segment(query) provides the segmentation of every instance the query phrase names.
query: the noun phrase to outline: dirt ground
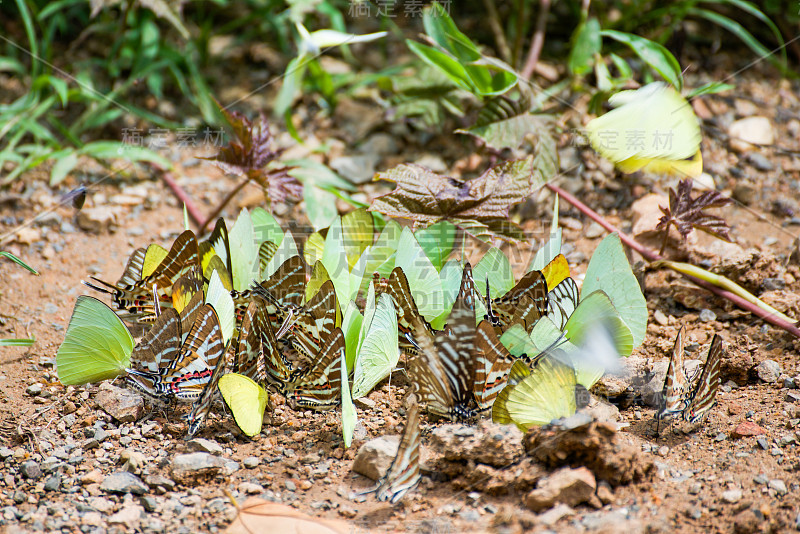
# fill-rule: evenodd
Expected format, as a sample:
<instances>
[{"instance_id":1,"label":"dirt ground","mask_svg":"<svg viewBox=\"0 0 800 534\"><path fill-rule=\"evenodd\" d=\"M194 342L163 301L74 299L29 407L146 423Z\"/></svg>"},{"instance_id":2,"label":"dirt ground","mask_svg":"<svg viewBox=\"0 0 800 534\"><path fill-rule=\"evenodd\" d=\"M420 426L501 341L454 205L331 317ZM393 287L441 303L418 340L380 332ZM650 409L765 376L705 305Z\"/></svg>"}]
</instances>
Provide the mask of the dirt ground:
<instances>
[{"instance_id":1,"label":"dirt ground","mask_svg":"<svg viewBox=\"0 0 800 534\"><path fill-rule=\"evenodd\" d=\"M335 518L351 523L354 532L520 532L524 531L671 532L782 532L800 530L800 341L664 270L647 270L644 285L650 316L645 342L631 357L649 364L667 359L679 327L687 327L691 357L704 358L713 335L721 334L729 345L718 402L706 423L688 435L672 428L655 437L652 409L630 399L621 404L619 441L635 448L640 461L655 466L643 480L614 488L598 509L586 503L553 513L535 513L524 506L525 490L476 491L446 477L426 475L418 489L396 506L350 495L373 484L350 470L358 446L379 435L400 433L405 419L399 410L406 384L400 374L376 388L357 408L362 425L351 448L343 449L338 410L327 413L295 413L274 396L262 434L251 441L240 435L231 417L218 408L198 436L218 443L220 457L240 464L197 485L171 482L168 471L173 457L195 446L184 441L185 427L177 414L154 411L145 422L118 423L94 405L100 386L65 387L58 383L53 364L77 295L94 293L80 283L91 275L116 281L133 249L154 242L168 244L182 228L182 211L168 189L155 177L138 180L109 180L91 189L84 211L103 206L111 212L112 225L101 223L95 232L82 230L71 206L55 206L61 193L78 184L79 176L68 181L63 191L50 191L39 176L28 176L0 194L0 236L40 214L40 218L3 246L41 271L37 278L5 261L0 267L0 337L36 337L32 348L3 348L0 352L0 462L0 525L8 532L40 531L85 532L125 531L214 532L224 529L237 514L227 495L241 502L250 494L285 503L316 517ZM752 70L729 95L704 98L708 117L703 150L706 171L716 187L738 201L720 212L730 224L736 245L722 245L705 236L693 237L674 254L719 268L790 316L800 317L800 259L795 238L800 228L800 87ZM613 171L588 150L572 147L566 138L561 151L562 169L572 170L557 181L627 231L636 230L635 201L651 193L663 193L677 181L649 176L612 180ZM482 168L489 159L472 154L469 143L444 135L425 145L399 141L395 151L382 157L378 171L396 163L436 157L452 169ZM235 182L185 151L173 153L178 180L207 212ZM564 202L560 203L566 254L578 280L603 234ZM776 135L773 145L744 151L732 149L725 132L732 121L752 115L767 116ZM516 211L523 226L537 236L548 223L552 199L544 193ZM150 484L142 496L113 494L101 487L107 475L126 468ZM230 218L240 206L258 206L260 191L247 186L227 212ZM781 366L773 383L760 380L755 367L766 359ZM752 422L764 433L737 438L734 431L743 422ZM276 212L281 221L302 220L301 212L278 206ZM427 431L423 439L424 454L436 457ZM518 479L519 463L498 470ZM367 199L385 188L371 184L365 187ZM30 476L31 461L44 471L41 477ZM90 444L102 421L106 436ZM84 171L96 181L104 174L90 167ZM460 469L470 471L476 464L467 462ZM518 261L518 276L528 262Z\"/></svg>"}]
</instances>

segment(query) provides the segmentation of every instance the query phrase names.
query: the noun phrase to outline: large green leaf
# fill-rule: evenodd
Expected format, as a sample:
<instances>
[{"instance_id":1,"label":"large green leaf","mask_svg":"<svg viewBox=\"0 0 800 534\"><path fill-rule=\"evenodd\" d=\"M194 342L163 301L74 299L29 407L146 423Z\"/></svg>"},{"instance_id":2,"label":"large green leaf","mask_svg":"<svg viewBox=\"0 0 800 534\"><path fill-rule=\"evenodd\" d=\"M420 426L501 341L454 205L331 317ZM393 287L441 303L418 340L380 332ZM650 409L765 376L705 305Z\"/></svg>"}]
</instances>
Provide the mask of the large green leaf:
<instances>
[{"instance_id":1,"label":"large green leaf","mask_svg":"<svg viewBox=\"0 0 800 534\"><path fill-rule=\"evenodd\" d=\"M493 247L488 251L473 269L473 276L478 292L482 294L485 292L485 284L488 277L491 296L494 298L504 295L514 286L514 278L511 265L507 257L499 248Z\"/></svg>"},{"instance_id":2,"label":"large green leaf","mask_svg":"<svg viewBox=\"0 0 800 534\"><path fill-rule=\"evenodd\" d=\"M580 24L573 34L572 42L572 46L568 60L568 68L573 75L580 76L591 72L593 63L595 59L595 55L600 53L602 46L602 39L600 35L600 23L596 18L592 17Z\"/></svg>"},{"instance_id":3,"label":"large green leaf","mask_svg":"<svg viewBox=\"0 0 800 534\"><path fill-rule=\"evenodd\" d=\"M627 45L632 50L646 63L656 71L679 91L683 88L683 84L682 72L678 62L672 54L663 46L657 43L630 33L621 32L614 30L602 30L600 35L610 38Z\"/></svg>"},{"instance_id":4,"label":"large green leaf","mask_svg":"<svg viewBox=\"0 0 800 534\"><path fill-rule=\"evenodd\" d=\"M582 298L598 290L606 293L622 319L629 328L633 337L633 348L638 347L643 341L646 331L648 314L645 300L638 282L630 267L618 234L615 232L604 238L595 251L588 265L581 291Z\"/></svg>"},{"instance_id":5,"label":"large green leaf","mask_svg":"<svg viewBox=\"0 0 800 534\"><path fill-rule=\"evenodd\" d=\"M415 235L418 242L436 269L440 271L448 257L452 251L456 234L456 227L448 221L441 221L432 225L417 231Z\"/></svg>"},{"instance_id":6,"label":"large green leaf","mask_svg":"<svg viewBox=\"0 0 800 534\"><path fill-rule=\"evenodd\" d=\"M419 244L409 228L404 228L398 243L395 266L402 268L409 282L412 294L420 313L429 321L441 314L444 307L441 282L439 274Z\"/></svg>"}]
</instances>

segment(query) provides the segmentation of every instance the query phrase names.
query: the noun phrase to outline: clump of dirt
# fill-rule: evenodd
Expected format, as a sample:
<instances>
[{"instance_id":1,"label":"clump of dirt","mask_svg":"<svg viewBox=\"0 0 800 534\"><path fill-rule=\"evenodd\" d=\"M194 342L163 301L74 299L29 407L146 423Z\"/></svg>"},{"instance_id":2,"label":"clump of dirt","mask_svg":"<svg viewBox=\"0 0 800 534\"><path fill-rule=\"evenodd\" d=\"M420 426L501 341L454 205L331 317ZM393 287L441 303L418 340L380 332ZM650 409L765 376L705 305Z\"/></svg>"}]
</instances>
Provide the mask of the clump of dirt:
<instances>
[{"instance_id":1,"label":"clump of dirt","mask_svg":"<svg viewBox=\"0 0 800 534\"><path fill-rule=\"evenodd\" d=\"M635 445L622 442L614 424L601 422L593 422L570 430L549 430L535 427L528 432L523 439L523 445L528 455L550 468L569 466L575 467L584 466L590 469L594 474L596 479L605 481L614 486L618 486L646 480L653 475L654 464L652 459L644 457Z\"/></svg>"}]
</instances>

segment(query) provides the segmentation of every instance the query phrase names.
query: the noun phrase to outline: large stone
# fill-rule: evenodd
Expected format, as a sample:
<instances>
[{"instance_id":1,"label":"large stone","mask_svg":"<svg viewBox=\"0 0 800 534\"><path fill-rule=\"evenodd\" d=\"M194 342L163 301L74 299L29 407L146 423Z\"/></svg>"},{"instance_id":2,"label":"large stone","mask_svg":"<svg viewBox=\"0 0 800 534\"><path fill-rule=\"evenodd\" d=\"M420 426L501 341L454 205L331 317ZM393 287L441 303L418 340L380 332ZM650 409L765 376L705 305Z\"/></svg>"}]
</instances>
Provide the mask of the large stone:
<instances>
[{"instance_id":1,"label":"large stone","mask_svg":"<svg viewBox=\"0 0 800 534\"><path fill-rule=\"evenodd\" d=\"M376 481L383 477L388 470L399 448L400 436L383 436L371 440L363 444L360 448L353 462L352 471Z\"/></svg>"},{"instance_id":2,"label":"large stone","mask_svg":"<svg viewBox=\"0 0 800 534\"><path fill-rule=\"evenodd\" d=\"M525 506L536 512L548 509L557 503L561 503L571 506L576 506L590 500L596 491L596 483L595 478L591 471L585 467L574 469L566 467L556 471L551 475L539 481L537 488L531 491L525 498Z\"/></svg>"},{"instance_id":3,"label":"large stone","mask_svg":"<svg viewBox=\"0 0 800 534\"><path fill-rule=\"evenodd\" d=\"M100 408L119 422L134 422L142 416L144 409L144 400L142 396L132 390L120 388L109 384L103 384L95 397L95 401Z\"/></svg>"},{"instance_id":4,"label":"large stone","mask_svg":"<svg viewBox=\"0 0 800 534\"><path fill-rule=\"evenodd\" d=\"M774 132L770 120L762 116L754 116L738 120L732 123L728 129L728 133L730 137L730 144L731 148L738 152L746 152L759 148L753 145L772 145L774 142Z\"/></svg>"},{"instance_id":5,"label":"large stone","mask_svg":"<svg viewBox=\"0 0 800 534\"><path fill-rule=\"evenodd\" d=\"M23 463L20 467L20 472L25 478L34 480L39 479L42 475L42 471L39 463L32 460L30 460Z\"/></svg>"},{"instance_id":6,"label":"large stone","mask_svg":"<svg viewBox=\"0 0 800 534\"><path fill-rule=\"evenodd\" d=\"M140 478L133 474L125 471L122 471L113 473L105 478L99 488L108 493L131 493L141 495L148 491L148 487Z\"/></svg>"},{"instance_id":7,"label":"large stone","mask_svg":"<svg viewBox=\"0 0 800 534\"><path fill-rule=\"evenodd\" d=\"M144 510L141 506L135 505L127 505L119 511L108 518L108 523L112 525L122 525L130 529L135 529L138 525Z\"/></svg>"},{"instance_id":8,"label":"large stone","mask_svg":"<svg viewBox=\"0 0 800 534\"><path fill-rule=\"evenodd\" d=\"M189 450L209 453L217 456L221 456L223 452L223 448L215 441L202 438L195 438L186 443Z\"/></svg>"},{"instance_id":9,"label":"large stone","mask_svg":"<svg viewBox=\"0 0 800 534\"><path fill-rule=\"evenodd\" d=\"M443 455L445 460L452 461L472 461L497 467L504 467L510 465L523 454L521 443L522 434L516 426L495 424L488 421L481 421L477 428L458 424L452 424L442 425L434 429L431 435L431 446Z\"/></svg>"},{"instance_id":10,"label":"large stone","mask_svg":"<svg viewBox=\"0 0 800 534\"><path fill-rule=\"evenodd\" d=\"M774 360L769 359L761 361L756 367L755 370L758 377L762 382L772 383L778 380L782 372L780 364Z\"/></svg>"},{"instance_id":11,"label":"large stone","mask_svg":"<svg viewBox=\"0 0 800 534\"><path fill-rule=\"evenodd\" d=\"M223 459L204 452L193 453L176 455L173 459L171 466L171 474L173 479L184 484L188 484L199 480L203 478L215 476L222 473L225 467L226 461Z\"/></svg>"},{"instance_id":12,"label":"large stone","mask_svg":"<svg viewBox=\"0 0 800 534\"><path fill-rule=\"evenodd\" d=\"M80 211L77 216L77 222L79 227L84 230L95 233L100 233L118 224L118 216L120 212L120 208L113 208L106 206L98 206L100 207L85 208Z\"/></svg>"},{"instance_id":13,"label":"large stone","mask_svg":"<svg viewBox=\"0 0 800 534\"><path fill-rule=\"evenodd\" d=\"M738 438L754 436L761 435L766 433L765 429L755 423L751 421L744 421L735 427L731 435L734 438Z\"/></svg>"}]
</instances>

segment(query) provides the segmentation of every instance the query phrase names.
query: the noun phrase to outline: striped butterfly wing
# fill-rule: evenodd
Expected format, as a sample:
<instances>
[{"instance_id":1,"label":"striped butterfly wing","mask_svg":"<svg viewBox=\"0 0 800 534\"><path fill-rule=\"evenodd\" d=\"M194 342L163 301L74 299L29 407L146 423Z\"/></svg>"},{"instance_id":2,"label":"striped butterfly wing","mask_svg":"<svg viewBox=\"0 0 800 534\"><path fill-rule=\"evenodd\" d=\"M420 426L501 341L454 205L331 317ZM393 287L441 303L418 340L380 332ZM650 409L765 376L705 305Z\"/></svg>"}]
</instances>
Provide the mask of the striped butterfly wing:
<instances>
[{"instance_id":1,"label":"striped butterfly wing","mask_svg":"<svg viewBox=\"0 0 800 534\"><path fill-rule=\"evenodd\" d=\"M212 407L217 394L220 377L225 374L225 366L224 358L219 358L210 378L203 388L198 399L194 401L191 411L186 417L188 424L188 437L194 436L201 427Z\"/></svg>"},{"instance_id":2,"label":"striped butterfly wing","mask_svg":"<svg viewBox=\"0 0 800 534\"><path fill-rule=\"evenodd\" d=\"M259 273L261 274L274 256L278 249L278 245L271 241L266 241L260 244L258 253L259 261Z\"/></svg>"},{"instance_id":3,"label":"striped butterfly wing","mask_svg":"<svg viewBox=\"0 0 800 534\"><path fill-rule=\"evenodd\" d=\"M180 351L181 343L181 322L179 314L172 308L166 308L138 342L131 355L131 368L140 371L157 374L170 365L177 357Z\"/></svg>"},{"instance_id":4,"label":"striped butterfly wing","mask_svg":"<svg viewBox=\"0 0 800 534\"><path fill-rule=\"evenodd\" d=\"M173 244L167 255L158 266L153 273L143 279L142 283L147 287L157 286L159 288L172 288L176 281L187 273L198 277L201 271L197 239L191 229L180 234Z\"/></svg>"},{"instance_id":5,"label":"striped butterfly wing","mask_svg":"<svg viewBox=\"0 0 800 534\"><path fill-rule=\"evenodd\" d=\"M310 361L314 361L323 349L323 342L330 337L337 325L338 307L338 302L333 283L329 279L320 288L316 295L304 306L297 311L287 335L292 347L297 350ZM281 325L281 331L285 330L287 326Z\"/></svg>"},{"instance_id":6,"label":"striped butterfly wing","mask_svg":"<svg viewBox=\"0 0 800 534\"><path fill-rule=\"evenodd\" d=\"M556 285L548 294L548 300L547 315L559 329L563 331L569 318L577 307L579 300L579 290L573 278L567 277Z\"/></svg>"},{"instance_id":7,"label":"striped butterfly wing","mask_svg":"<svg viewBox=\"0 0 800 534\"><path fill-rule=\"evenodd\" d=\"M266 305L265 312L274 332L278 332L291 312L302 307L305 299L305 288L310 271L306 262L301 256L297 255L286 260L267 280L255 285L250 291L264 300Z\"/></svg>"},{"instance_id":8,"label":"striped butterfly wing","mask_svg":"<svg viewBox=\"0 0 800 534\"><path fill-rule=\"evenodd\" d=\"M682 413L686 407L687 393L687 381L684 371L683 360L685 341L685 328L681 327L676 338L666 375L661 398L659 411L656 416L659 419L664 419Z\"/></svg>"},{"instance_id":9,"label":"striped butterfly wing","mask_svg":"<svg viewBox=\"0 0 800 534\"><path fill-rule=\"evenodd\" d=\"M420 400L427 405L428 411L440 416L455 420L469 419L475 415L472 405L475 376L475 302L476 294L470 266L467 262L464 268L461 286L448 320L445 330L432 335L423 324L415 323L415 339L418 349L418 354L412 356L410 363L410 376Z\"/></svg>"},{"instance_id":10,"label":"striped butterfly wing","mask_svg":"<svg viewBox=\"0 0 800 534\"><path fill-rule=\"evenodd\" d=\"M401 267L396 267L391 273L388 281L385 286L388 293L392 298L397 312L399 345L400 349L408 354L416 353L417 349L411 341L417 329L426 330L431 334L435 331L419 312L411 292L407 278ZM376 290L384 285L376 284ZM376 298L380 295L376 294Z\"/></svg>"},{"instance_id":11,"label":"striped butterfly wing","mask_svg":"<svg viewBox=\"0 0 800 534\"><path fill-rule=\"evenodd\" d=\"M188 335L181 348L179 356L166 371L157 391L163 396L173 397L183 401L194 401L200 397L218 364L225 365L224 358L225 347L222 336L219 320L215 310L210 304L205 304L198 313L197 317Z\"/></svg>"},{"instance_id":12,"label":"striped butterfly wing","mask_svg":"<svg viewBox=\"0 0 800 534\"><path fill-rule=\"evenodd\" d=\"M491 310L493 322L493 326L503 331L513 324L521 324L525 330L529 333L538 319L547 314L548 306L547 284L545 278L540 271L530 271L510 290L506 294L487 303L487 310Z\"/></svg>"},{"instance_id":13,"label":"striped butterfly wing","mask_svg":"<svg viewBox=\"0 0 800 534\"><path fill-rule=\"evenodd\" d=\"M146 248L140 248L135 250L129 258L123 273L115 285L118 287L132 286L142 279L142 275L146 253Z\"/></svg>"},{"instance_id":14,"label":"striped butterfly wing","mask_svg":"<svg viewBox=\"0 0 800 534\"><path fill-rule=\"evenodd\" d=\"M389 501L393 504L403 498L406 493L414 489L419 483L421 478L420 469L420 445L419 408L416 399L412 399L410 408L407 412L407 419L397 453L386 475L378 481L376 487L370 490L375 492L378 501Z\"/></svg>"},{"instance_id":15,"label":"striped butterfly wing","mask_svg":"<svg viewBox=\"0 0 800 534\"><path fill-rule=\"evenodd\" d=\"M476 335L476 355L474 387L474 394L479 410L484 411L491 408L497 396L503 389L508 381L508 377L515 359L502 344L499 340L494 329L488 321L484 320L478 325Z\"/></svg>"},{"instance_id":16,"label":"striped butterfly wing","mask_svg":"<svg viewBox=\"0 0 800 534\"><path fill-rule=\"evenodd\" d=\"M253 300L248 308L241 327L232 371L246 376L260 384L267 384L280 393L285 394L285 385L291 377L291 370L280 354L278 343L265 315L262 303Z\"/></svg>"},{"instance_id":17,"label":"striped butterfly wing","mask_svg":"<svg viewBox=\"0 0 800 534\"><path fill-rule=\"evenodd\" d=\"M708 356L699 380L683 414L684 420L690 423L695 423L704 419L716 403L716 397L720 384L720 366L723 353L723 342L721 336L715 335L712 341Z\"/></svg>"},{"instance_id":18,"label":"striped butterfly wing","mask_svg":"<svg viewBox=\"0 0 800 534\"><path fill-rule=\"evenodd\" d=\"M345 356L345 338L340 328L336 327L324 343L324 349L316 360L305 370L298 374L296 378L287 385L287 399L294 408L305 408L317 410L325 410L330 409L339 404L341 400L342 377L341 372L341 361Z\"/></svg>"},{"instance_id":19,"label":"striped butterfly wing","mask_svg":"<svg viewBox=\"0 0 800 534\"><path fill-rule=\"evenodd\" d=\"M203 254L202 263L202 268L206 269L209 262L214 255L219 257L227 272L231 277L233 272L232 267L232 263L227 225L223 217L219 217L216 222L214 229L208 239L201 244Z\"/></svg>"}]
</instances>

